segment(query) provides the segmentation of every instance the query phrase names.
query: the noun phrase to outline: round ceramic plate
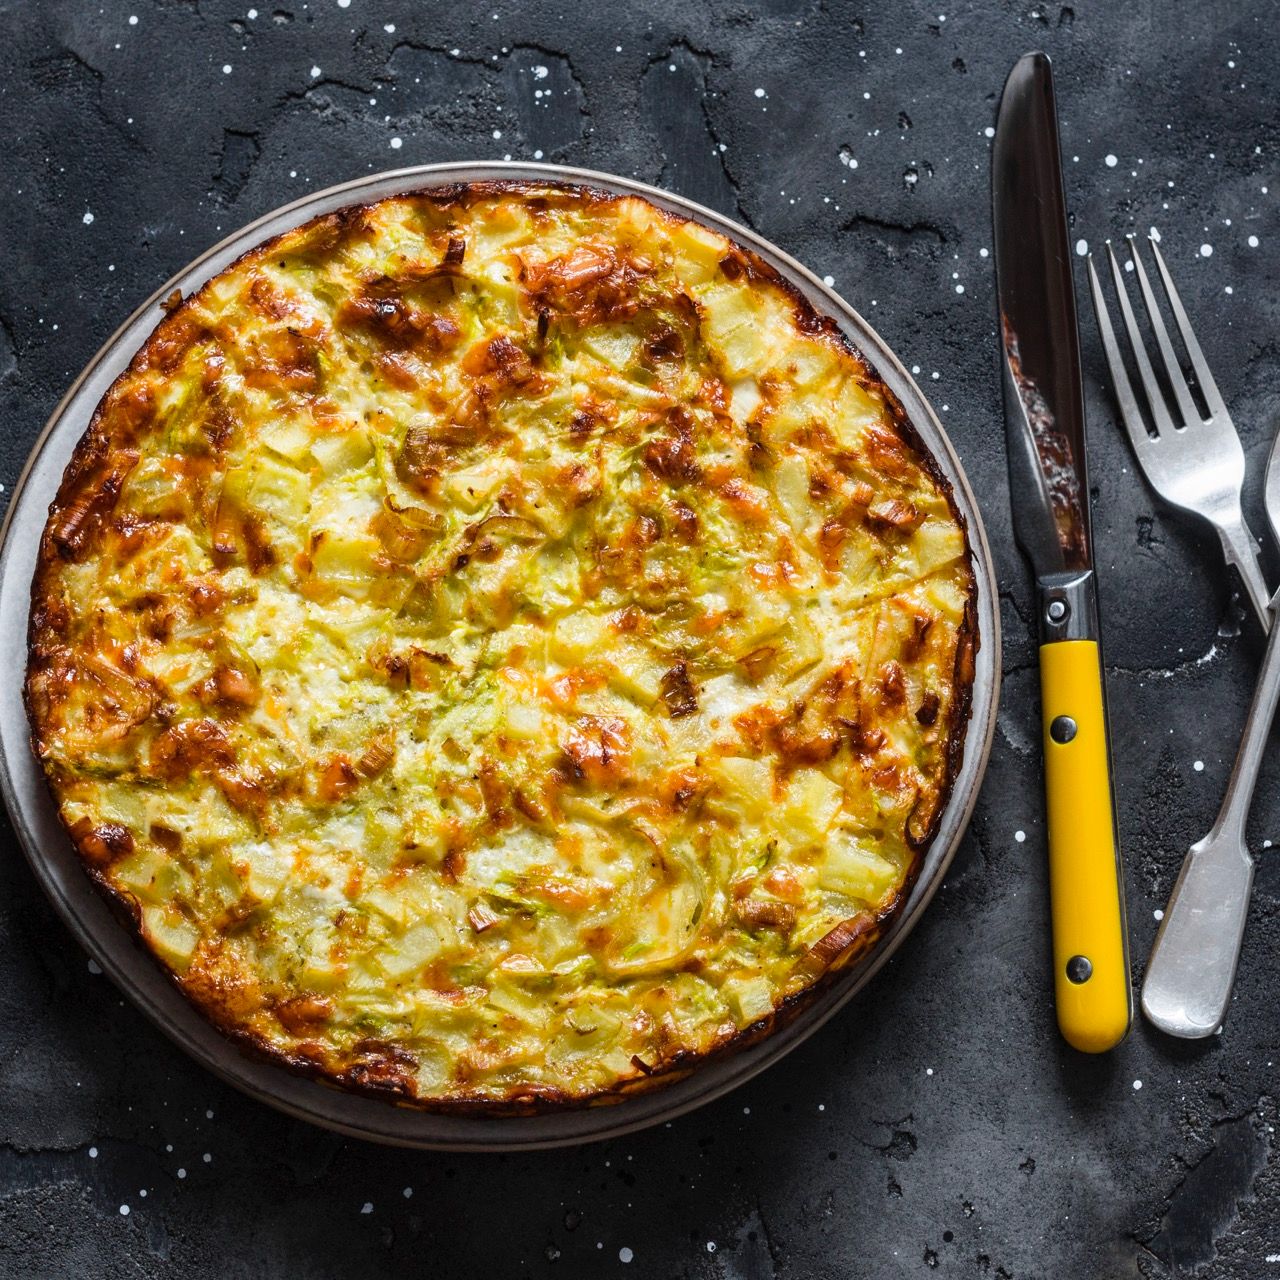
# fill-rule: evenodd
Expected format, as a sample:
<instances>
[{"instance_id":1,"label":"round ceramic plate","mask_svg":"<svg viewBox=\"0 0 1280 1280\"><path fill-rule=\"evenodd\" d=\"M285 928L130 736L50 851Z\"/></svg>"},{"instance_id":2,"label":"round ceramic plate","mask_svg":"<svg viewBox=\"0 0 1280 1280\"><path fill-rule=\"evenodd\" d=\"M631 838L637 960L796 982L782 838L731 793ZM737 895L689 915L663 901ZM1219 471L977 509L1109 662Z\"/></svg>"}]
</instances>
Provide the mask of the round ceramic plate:
<instances>
[{"instance_id":1,"label":"round ceramic plate","mask_svg":"<svg viewBox=\"0 0 1280 1280\"><path fill-rule=\"evenodd\" d=\"M911 377L868 323L800 264L759 236L712 211L650 186L596 172L546 164L466 163L413 167L366 177L307 196L256 221L214 247L161 287L105 344L71 388L42 432L13 494L0 538L0 669L10 674L0 686L0 788L33 870L61 917L108 975L156 1024L204 1066L251 1095L295 1116L365 1139L416 1147L459 1150L511 1150L564 1145L611 1137L665 1121L719 1096L781 1058L847 1003L901 944L940 884L971 813L988 758L997 707L1000 645L995 576L979 512L960 464L935 414ZM20 677L26 666L30 588L39 541L62 473L99 400L162 318L161 301L178 289L189 295L251 248L314 217L351 204L446 184L497 179L525 179L584 184L612 192L636 195L721 232L764 257L820 311L834 319L904 407L907 416L953 486L956 502L968 525L976 576L979 645L971 713L961 764L934 840L907 901L875 948L831 983L803 1012L770 1036L663 1088L614 1103L539 1115L494 1118L436 1114L346 1092L251 1056L215 1031L121 924L86 876L62 827L31 747Z\"/></svg>"}]
</instances>

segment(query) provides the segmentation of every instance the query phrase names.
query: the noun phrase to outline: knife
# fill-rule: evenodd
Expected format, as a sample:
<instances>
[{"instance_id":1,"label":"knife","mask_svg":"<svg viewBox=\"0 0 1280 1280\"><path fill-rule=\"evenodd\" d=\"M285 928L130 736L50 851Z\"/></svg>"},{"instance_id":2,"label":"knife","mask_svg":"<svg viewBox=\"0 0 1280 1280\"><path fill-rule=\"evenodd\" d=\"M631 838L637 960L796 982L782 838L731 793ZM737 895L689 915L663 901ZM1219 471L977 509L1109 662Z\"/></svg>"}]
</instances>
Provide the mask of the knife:
<instances>
[{"instance_id":1,"label":"knife","mask_svg":"<svg viewBox=\"0 0 1280 1280\"><path fill-rule=\"evenodd\" d=\"M1053 962L1058 1025L1067 1043L1084 1052L1105 1052L1124 1038L1133 1017L1122 874L1115 820L1090 518L1079 345L1051 66L1047 55L1033 51L1017 61L1006 82L998 114L992 165L994 243L1002 352L1006 436L1014 532L1035 573L1037 585Z\"/></svg>"}]
</instances>

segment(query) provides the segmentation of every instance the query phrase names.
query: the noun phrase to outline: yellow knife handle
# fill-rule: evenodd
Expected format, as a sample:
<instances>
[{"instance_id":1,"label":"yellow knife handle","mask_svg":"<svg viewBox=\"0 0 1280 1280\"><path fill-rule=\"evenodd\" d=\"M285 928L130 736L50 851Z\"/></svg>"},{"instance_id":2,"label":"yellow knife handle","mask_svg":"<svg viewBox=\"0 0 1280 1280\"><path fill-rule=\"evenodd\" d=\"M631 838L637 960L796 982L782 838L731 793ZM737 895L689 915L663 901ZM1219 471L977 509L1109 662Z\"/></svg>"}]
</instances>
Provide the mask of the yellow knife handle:
<instances>
[{"instance_id":1,"label":"yellow knife handle","mask_svg":"<svg viewBox=\"0 0 1280 1280\"><path fill-rule=\"evenodd\" d=\"M1122 877L1114 817L1102 668L1098 642L1082 639L1052 641L1040 647L1051 908L1057 1018L1063 1037L1077 1050L1102 1053L1120 1042L1129 1028L1132 1012Z\"/></svg>"}]
</instances>

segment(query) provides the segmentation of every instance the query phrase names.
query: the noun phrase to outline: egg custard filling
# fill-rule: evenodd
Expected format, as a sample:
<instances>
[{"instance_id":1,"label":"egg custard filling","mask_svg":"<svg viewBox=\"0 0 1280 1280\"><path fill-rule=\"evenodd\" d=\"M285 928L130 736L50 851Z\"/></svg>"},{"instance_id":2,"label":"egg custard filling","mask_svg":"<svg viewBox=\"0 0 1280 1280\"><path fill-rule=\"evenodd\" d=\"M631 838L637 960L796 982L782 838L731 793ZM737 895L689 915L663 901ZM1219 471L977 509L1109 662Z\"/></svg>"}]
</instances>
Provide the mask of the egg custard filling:
<instances>
[{"instance_id":1,"label":"egg custard filling","mask_svg":"<svg viewBox=\"0 0 1280 1280\"><path fill-rule=\"evenodd\" d=\"M599 1099L650 1086L770 1031L837 969L871 948L905 895L947 797L966 723L974 644L974 579L965 529L942 475L873 371L762 259L715 232L635 198L549 184L489 183L437 189L325 215L250 252L169 312L101 403L52 505L34 583L27 694L36 749L80 857L191 1000L227 1033L285 1063L342 1085L432 1107L522 1108Z\"/></svg>"}]
</instances>

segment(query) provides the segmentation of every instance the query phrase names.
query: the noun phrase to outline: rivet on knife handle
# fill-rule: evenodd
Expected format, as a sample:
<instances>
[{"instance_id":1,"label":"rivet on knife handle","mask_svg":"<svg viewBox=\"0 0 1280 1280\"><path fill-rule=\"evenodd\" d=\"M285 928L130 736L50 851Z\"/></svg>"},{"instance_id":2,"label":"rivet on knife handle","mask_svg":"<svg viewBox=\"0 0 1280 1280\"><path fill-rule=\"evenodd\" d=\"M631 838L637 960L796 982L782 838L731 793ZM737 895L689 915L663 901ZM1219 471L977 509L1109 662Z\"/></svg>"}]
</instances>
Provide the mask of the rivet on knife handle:
<instances>
[{"instance_id":1,"label":"rivet on knife handle","mask_svg":"<svg viewBox=\"0 0 1280 1280\"><path fill-rule=\"evenodd\" d=\"M1131 1004L1124 921L1108 761L1108 745L1099 645L1091 639L1047 642L1040 648L1053 949L1057 1016L1062 1035L1076 1049L1093 1053L1109 1050L1123 1038L1130 1024Z\"/></svg>"}]
</instances>

